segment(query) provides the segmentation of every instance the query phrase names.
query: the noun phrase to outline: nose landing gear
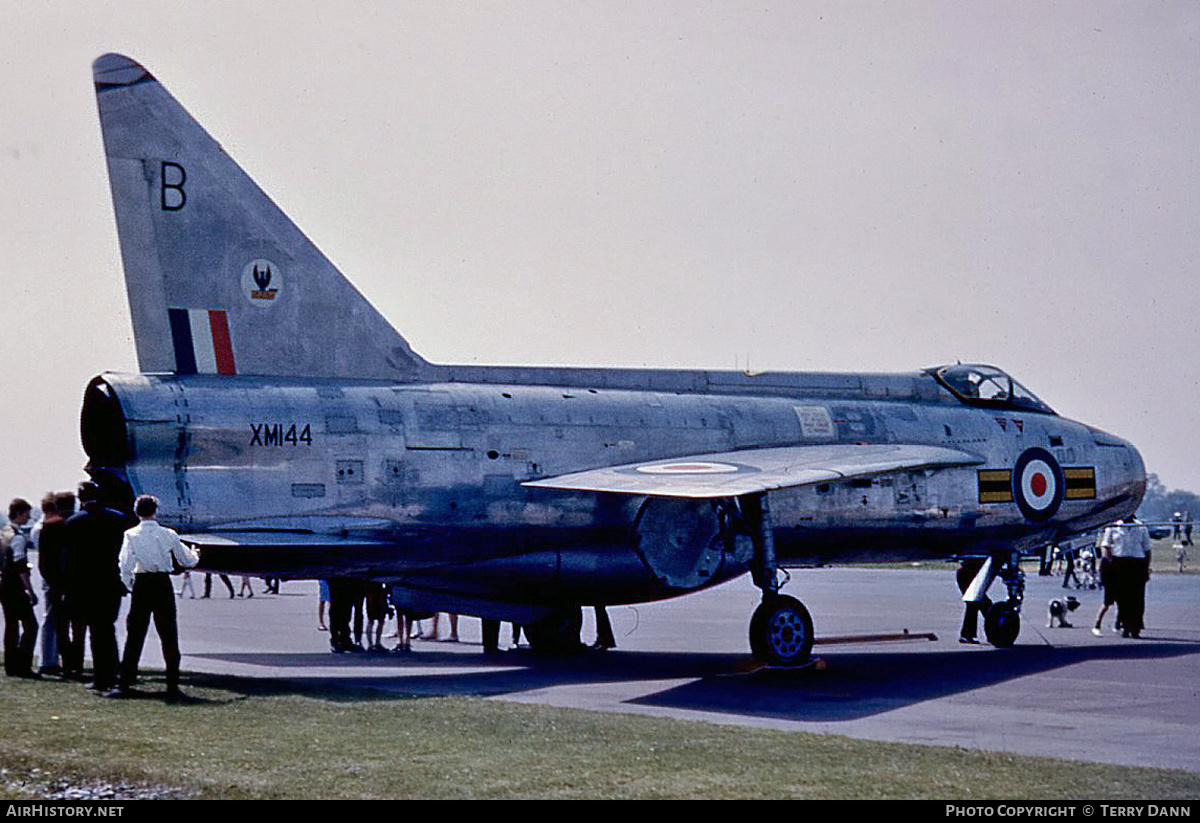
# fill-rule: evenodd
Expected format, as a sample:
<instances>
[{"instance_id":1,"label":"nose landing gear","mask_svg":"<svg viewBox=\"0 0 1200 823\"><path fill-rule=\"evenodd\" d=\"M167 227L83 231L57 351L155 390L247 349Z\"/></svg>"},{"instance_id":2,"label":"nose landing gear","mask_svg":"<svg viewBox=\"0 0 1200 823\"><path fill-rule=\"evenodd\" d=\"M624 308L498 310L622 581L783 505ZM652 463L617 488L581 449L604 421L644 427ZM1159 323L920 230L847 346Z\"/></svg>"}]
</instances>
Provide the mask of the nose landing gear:
<instances>
[{"instance_id":1,"label":"nose landing gear","mask_svg":"<svg viewBox=\"0 0 1200 823\"><path fill-rule=\"evenodd\" d=\"M1004 601L996 603L989 609L985 618L984 628L987 639L994 646L1001 648L1011 647L1015 642L1020 632L1020 608L1023 601L1025 582L1025 576L1019 565L1019 555L1012 554L1000 569L998 575L1004 583L1008 592L1008 598Z\"/></svg>"},{"instance_id":2,"label":"nose landing gear","mask_svg":"<svg viewBox=\"0 0 1200 823\"><path fill-rule=\"evenodd\" d=\"M965 602L986 602L986 590L997 576L1002 579L1007 589L1008 599L990 605L985 614L984 630L989 643L998 648L1005 648L1013 646L1020 632L1020 610L1024 595L1025 576L1019 565L1020 554L1014 553L1002 561L994 556L986 561L965 592L963 598ZM996 564L1002 562L997 571Z\"/></svg>"}]
</instances>

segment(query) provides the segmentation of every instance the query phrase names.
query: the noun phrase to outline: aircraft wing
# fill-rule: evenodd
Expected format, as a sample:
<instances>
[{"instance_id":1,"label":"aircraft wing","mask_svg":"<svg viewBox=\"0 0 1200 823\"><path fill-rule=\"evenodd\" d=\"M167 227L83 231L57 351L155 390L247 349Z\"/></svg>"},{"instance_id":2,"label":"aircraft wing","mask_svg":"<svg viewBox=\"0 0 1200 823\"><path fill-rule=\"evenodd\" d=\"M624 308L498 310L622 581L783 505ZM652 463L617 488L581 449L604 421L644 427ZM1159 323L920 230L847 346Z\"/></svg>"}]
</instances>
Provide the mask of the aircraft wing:
<instances>
[{"instance_id":1,"label":"aircraft wing","mask_svg":"<svg viewBox=\"0 0 1200 823\"><path fill-rule=\"evenodd\" d=\"M854 477L868 476L903 470L930 469L981 464L984 458L961 450L925 445L879 444L832 444L753 449L677 457L576 472L523 483L527 487L574 491L606 492L678 498L716 498L737 496Z\"/></svg>"}]
</instances>

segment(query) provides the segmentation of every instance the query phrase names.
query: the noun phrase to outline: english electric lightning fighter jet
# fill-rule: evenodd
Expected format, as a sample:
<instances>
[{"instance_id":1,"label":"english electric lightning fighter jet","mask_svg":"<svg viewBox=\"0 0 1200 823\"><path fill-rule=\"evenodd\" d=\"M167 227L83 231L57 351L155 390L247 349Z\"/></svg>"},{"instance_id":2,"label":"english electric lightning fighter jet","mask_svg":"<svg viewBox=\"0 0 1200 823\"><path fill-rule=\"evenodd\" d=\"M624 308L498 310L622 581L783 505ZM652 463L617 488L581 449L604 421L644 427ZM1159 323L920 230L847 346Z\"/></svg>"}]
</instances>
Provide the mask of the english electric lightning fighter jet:
<instances>
[{"instance_id":1,"label":"english electric lightning fighter jet","mask_svg":"<svg viewBox=\"0 0 1200 823\"><path fill-rule=\"evenodd\" d=\"M1007 374L991 366L959 364L902 374L771 373L591 368L449 366L424 361L142 65L110 53L94 62L94 78L141 375L102 373L87 386L80 425L90 473L115 499L150 492L161 499L160 516L201 549L202 569L290 578L354 578L387 582L397 600L415 609L441 610L525 623L535 647L577 645L582 605L644 602L696 591L750 572L764 595L750 622L750 646L758 658L786 666L810 659L813 621L800 601L779 592L782 569L840 561L988 557L967 597L977 597L999 575L1009 594L984 620L990 642L1010 646L1017 636L1023 584L1018 557L1134 512L1145 490L1144 463L1129 442L1059 415Z\"/></svg>"}]
</instances>

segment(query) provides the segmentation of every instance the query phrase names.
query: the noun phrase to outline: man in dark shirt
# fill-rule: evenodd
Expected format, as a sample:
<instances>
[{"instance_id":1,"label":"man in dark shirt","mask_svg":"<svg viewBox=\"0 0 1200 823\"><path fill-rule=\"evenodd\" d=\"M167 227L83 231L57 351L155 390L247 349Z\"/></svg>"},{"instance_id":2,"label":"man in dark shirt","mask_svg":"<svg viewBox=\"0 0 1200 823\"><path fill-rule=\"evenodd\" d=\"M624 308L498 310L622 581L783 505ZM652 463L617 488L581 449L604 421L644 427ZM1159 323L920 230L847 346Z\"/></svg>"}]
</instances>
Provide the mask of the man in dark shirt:
<instances>
[{"instance_id":1,"label":"man in dark shirt","mask_svg":"<svg viewBox=\"0 0 1200 823\"><path fill-rule=\"evenodd\" d=\"M64 660L64 667L76 674L82 671L84 629L90 632L94 677L91 687L102 694L117 686L119 669L115 624L125 590L118 572L118 558L124 531L135 522L131 516L103 506L99 498L99 489L94 483L86 482L79 486L79 498L82 510L66 521L66 544L63 584L74 630L69 660Z\"/></svg>"}]
</instances>

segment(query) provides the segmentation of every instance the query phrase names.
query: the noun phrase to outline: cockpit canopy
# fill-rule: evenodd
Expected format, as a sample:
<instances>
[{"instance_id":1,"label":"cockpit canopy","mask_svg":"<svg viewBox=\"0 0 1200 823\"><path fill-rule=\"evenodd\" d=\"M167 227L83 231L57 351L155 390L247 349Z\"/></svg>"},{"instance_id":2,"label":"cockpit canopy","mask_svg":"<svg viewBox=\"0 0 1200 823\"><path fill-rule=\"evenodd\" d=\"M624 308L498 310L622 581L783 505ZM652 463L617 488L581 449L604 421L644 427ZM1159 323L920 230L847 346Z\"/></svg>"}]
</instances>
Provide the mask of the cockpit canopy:
<instances>
[{"instance_id":1,"label":"cockpit canopy","mask_svg":"<svg viewBox=\"0 0 1200 823\"><path fill-rule=\"evenodd\" d=\"M1051 414L1055 413L1051 408L1002 370L990 365L974 364L957 364L930 369L930 373L959 400L969 405L1008 410L1037 412Z\"/></svg>"}]
</instances>

